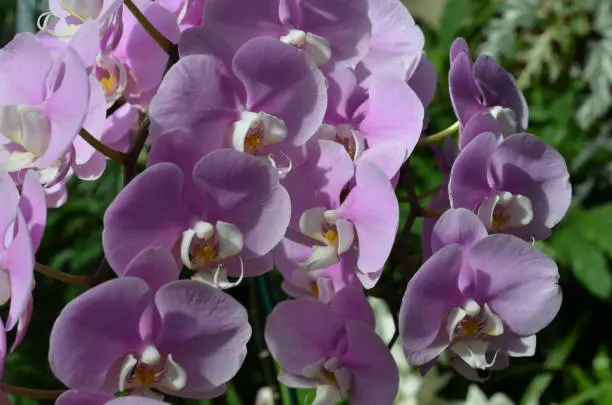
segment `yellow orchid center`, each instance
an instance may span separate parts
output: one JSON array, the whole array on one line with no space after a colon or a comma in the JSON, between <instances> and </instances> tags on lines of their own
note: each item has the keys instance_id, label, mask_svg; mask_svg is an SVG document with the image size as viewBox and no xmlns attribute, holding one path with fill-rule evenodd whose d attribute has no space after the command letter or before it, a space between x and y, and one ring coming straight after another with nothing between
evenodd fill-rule
<instances>
[{"instance_id":1,"label":"yellow orchid center","mask_svg":"<svg viewBox=\"0 0 612 405\"><path fill-rule=\"evenodd\" d=\"M246 153L253 153L257 151L262 145L262 141L258 133L258 132L253 131L248 134L245 139L244 144L244 149Z\"/></svg>"},{"instance_id":2,"label":"yellow orchid center","mask_svg":"<svg viewBox=\"0 0 612 405\"><path fill-rule=\"evenodd\" d=\"M337 386L338 384L337 378L336 377L334 373L326 369L324 369L323 372L323 377L325 381L333 385Z\"/></svg>"},{"instance_id":3,"label":"yellow orchid center","mask_svg":"<svg viewBox=\"0 0 612 405\"><path fill-rule=\"evenodd\" d=\"M106 95L114 93L116 91L118 83L117 78L113 75L109 75L108 77L104 77L99 80L103 88Z\"/></svg>"},{"instance_id":4,"label":"yellow orchid center","mask_svg":"<svg viewBox=\"0 0 612 405\"><path fill-rule=\"evenodd\" d=\"M472 335L479 331L480 327L479 323L476 319L470 318L466 318L461 321L460 325L462 329L466 335Z\"/></svg>"},{"instance_id":5,"label":"yellow orchid center","mask_svg":"<svg viewBox=\"0 0 612 405\"><path fill-rule=\"evenodd\" d=\"M218 253L212 246L208 245L204 245L203 247L198 249L197 252L197 257L201 260L206 263L209 263L213 261L217 257Z\"/></svg>"},{"instance_id":6,"label":"yellow orchid center","mask_svg":"<svg viewBox=\"0 0 612 405\"><path fill-rule=\"evenodd\" d=\"M333 244L337 242L339 238L339 235L337 231L333 229L328 229L324 234L325 239L331 244Z\"/></svg>"},{"instance_id":7,"label":"yellow orchid center","mask_svg":"<svg viewBox=\"0 0 612 405\"><path fill-rule=\"evenodd\" d=\"M505 215L502 213L494 213L492 219L492 227L494 231L498 231L506 227L507 224L509 219L507 215Z\"/></svg>"},{"instance_id":8,"label":"yellow orchid center","mask_svg":"<svg viewBox=\"0 0 612 405\"><path fill-rule=\"evenodd\" d=\"M141 386L150 386L156 382L156 376L154 370L153 370L149 368L140 368L136 370L135 375L138 381Z\"/></svg>"}]
</instances>

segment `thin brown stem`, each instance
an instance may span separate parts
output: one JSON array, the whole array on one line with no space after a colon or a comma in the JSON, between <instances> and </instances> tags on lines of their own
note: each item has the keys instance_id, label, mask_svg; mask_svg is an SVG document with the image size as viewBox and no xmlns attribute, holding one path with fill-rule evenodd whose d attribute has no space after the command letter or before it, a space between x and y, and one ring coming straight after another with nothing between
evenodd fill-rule
<instances>
[{"instance_id":1,"label":"thin brown stem","mask_svg":"<svg viewBox=\"0 0 612 405\"><path fill-rule=\"evenodd\" d=\"M92 282L89 277L79 276L73 275L56 270L49 267L39 263L35 263L35 270L40 273L48 277L62 282L67 284L79 286L88 287L92 286Z\"/></svg>"},{"instance_id":2,"label":"thin brown stem","mask_svg":"<svg viewBox=\"0 0 612 405\"><path fill-rule=\"evenodd\" d=\"M452 125L444 130L432 135L422 138L418 141L417 146L418 147L428 146L442 141L447 137L452 135L458 131L460 127L460 122L458 121Z\"/></svg>"},{"instance_id":3,"label":"thin brown stem","mask_svg":"<svg viewBox=\"0 0 612 405\"><path fill-rule=\"evenodd\" d=\"M124 164L125 159L126 157L123 153L110 148L95 138L84 128L82 128L79 133L82 138L95 149L104 155L108 158L120 164Z\"/></svg>"},{"instance_id":4,"label":"thin brown stem","mask_svg":"<svg viewBox=\"0 0 612 405\"><path fill-rule=\"evenodd\" d=\"M124 176L124 187L137 176L138 172L137 167L138 159L145 145L149 132L150 121L148 115L142 122L133 144L126 157Z\"/></svg>"},{"instance_id":5,"label":"thin brown stem","mask_svg":"<svg viewBox=\"0 0 612 405\"><path fill-rule=\"evenodd\" d=\"M52 400L58 398L66 390L47 390L33 389L17 386L13 386L3 382L0 382L0 391L6 393L15 395L28 397L36 399L47 400Z\"/></svg>"},{"instance_id":6,"label":"thin brown stem","mask_svg":"<svg viewBox=\"0 0 612 405\"><path fill-rule=\"evenodd\" d=\"M447 210L446 208L442 209L432 209L422 208L419 215L420 217L429 218L436 218L442 216Z\"/></svg>"},{"instance_id":7,"label":"thin brown stem","mask_svg":"<svg viewBox=\"0 0 612 405\"><path fill-rule=\"evenodd\" d=\"M157 43L160 48L164 50L167 54L171 54L175 45L158 30L137 7L132 0L124 0L124 4L133 15L136 19L143 27L151 38Z\"/></svg>"}]
</instances>

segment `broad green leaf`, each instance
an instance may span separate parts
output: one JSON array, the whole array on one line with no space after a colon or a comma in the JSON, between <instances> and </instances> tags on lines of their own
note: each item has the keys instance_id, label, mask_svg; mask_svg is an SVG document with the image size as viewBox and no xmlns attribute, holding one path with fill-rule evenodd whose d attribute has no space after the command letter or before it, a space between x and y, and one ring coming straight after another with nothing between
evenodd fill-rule
<instances>
[{"instance_id":1,"label":"broad green leaf","mask_svg":"<svg viewBox=\"0 0 612 405\"><path fill-rule=\"evenodd\" d=\"M562 260L569 264L574 275L579 282L593 295L601 299L605 299L609 298L612 292L612 275L608 266L608 262L602 251L588 241L582 238L575 231L574 227L567 227L559 230L555 236L551 239L550 244Z\"/></svg>"},{"instance_id":2,"label":"broad green leaf","mask_svg":"<svg viewBox=\"0 0 612 405\"><path fill-rule=\"evenodd\" d=\"M474 11L474 4L473 0L448 0L444 8L439 34L440 44L444 47L448 47L459 34L462 28L471 17Z\"/></svg>"}]
</instances>

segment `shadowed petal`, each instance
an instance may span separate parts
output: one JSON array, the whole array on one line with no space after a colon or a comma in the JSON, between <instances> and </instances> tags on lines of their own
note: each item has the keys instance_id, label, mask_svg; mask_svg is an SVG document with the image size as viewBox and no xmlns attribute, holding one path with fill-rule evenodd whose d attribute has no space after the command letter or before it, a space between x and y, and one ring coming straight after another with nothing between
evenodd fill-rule
<instances>
[{"instance_id":1,"label":"shadowed petal","mask_svg":"<svg viewBox=\"0 0 612 405\"><path fill-rule=\"evenodd\" d=\"M181 208L182 173L178 167L170 163L160 163L146 170L125 187L119 195L108 208L104 217L104 229L102 238L105 254L111 266L117 274L122 274L130 261L140 252L149 246L159 246L170 250L184 230L190 227Z\"/></svg>"},{"instance_id":2,"label":"shadowed petal","mask_svg":"<svg viewBox=\"0 0 612 405\"><path fill-rule=\"evenodd\" d=\"M558 282L559 274L555 262L528 243L510 235L497 234L486 237L476 244L469 253L468 262L475 272L476 292L476 299L488 303L492 311L499 316L512 331L521 335L531 335L546 327L554 318L560 308L562 297Z\"/></svg>"},{"instance_id":3,"label":"shadowed petal","mask_svg":"<svg viewBox=\"0 0 612 405\"><path fill-rule=\"evenodd\" d=\"M171 354L173 358L187 373L187 386L178 393L185 396L204 398L218 395L218 389L234 376L244 361L246 354L246 344L251 335L251 329L248 323L246 309L230 296L204 283L190 280L179 280L165 285L155 294L155 302L161 316L161 329L156 343L159 349Z\"/></svg>"},{"instance_id":4,"label":"shadowed petal","mask_svg":"<svg viewBox=\"0 0 612 405\"><path fill-rule=\"evenodd\" d=\"M130 352L138 351L143 345L139 331L139 323L143 314L152 301L152 292L144 280L129 277L111 280L84 293L64 307L53 327L50 339L49 361L54 375L67 386L73 389L94 392L105 392L104 382L114 363ZM111 395L116 392L117 386L106 388Z\"/></svg>"}]
</instances>

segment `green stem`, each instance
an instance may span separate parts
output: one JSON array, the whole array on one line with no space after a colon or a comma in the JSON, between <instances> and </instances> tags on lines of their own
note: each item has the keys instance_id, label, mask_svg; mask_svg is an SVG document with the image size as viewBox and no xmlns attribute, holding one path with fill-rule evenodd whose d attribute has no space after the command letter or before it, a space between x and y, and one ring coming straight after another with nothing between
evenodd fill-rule
<instances>
[{"instance_id":1,"label":"green stem","mask_svg":"<svg viewBox=\"0 0 612 405\"><path fill-rule=\"evenodd\" d=\"M151 38L157 43L160 48L164 50L167 54L171 54L175 46L175 45L161 33L153 25L131 0L124 0L125 5L143 27Z\"/></svg>"},{"instance_id":2,"label":"green stem","mask_svg":"<svg viewBox=\"0 0 612 405\"><path fill-rule=\"evenodd\" d=\"M124 164L126 157L124 154L111 148L110 148L95 138L84 128L82 128L79 133L82 138L96 150L104 155L108 158L120 164Z\"/></svg>"},{"instance_id":3,"label":"green stem","mask_svg":"<svg viewBox=\"0 0 612 405\"><path fill-rule=\"evenodd\" d=\"M447 137L452 135L458 131L460 127L460 122L458 121L452 125L444 130L432 135L422 138L418 141L417 146L420 147L426 146L443 141Z\"/></svg>"},{"instance_id":4,"label":"green stem","mask_svg":"<svg viewBox=\"0 0 612 405\"><path fill-rule=\"evenodd\" d=\"M40 273L48 277L62 282L67 284L86 287L91 287L92 285L91 281L88 277L71 275L51 268L39 263L35 263L35 270Z\"/></svg>"}]
</instances>

